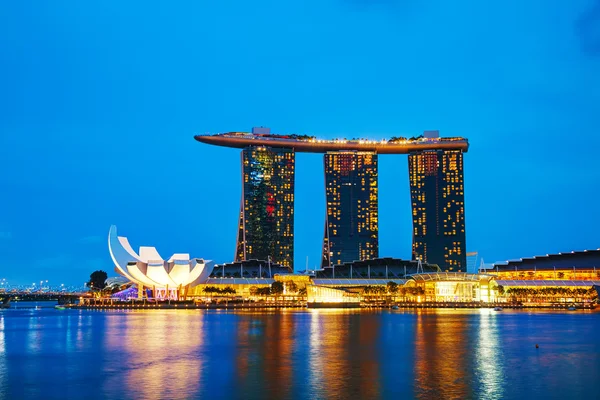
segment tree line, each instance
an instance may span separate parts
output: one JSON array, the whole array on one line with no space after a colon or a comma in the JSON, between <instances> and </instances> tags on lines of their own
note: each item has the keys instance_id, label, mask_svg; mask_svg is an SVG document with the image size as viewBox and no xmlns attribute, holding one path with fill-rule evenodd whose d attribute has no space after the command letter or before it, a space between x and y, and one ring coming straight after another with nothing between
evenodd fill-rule
<instances>
[{"instance_id":1,"label":"tree line","mask_svg":"<svg viewBox=\"0 0 600 400\"><path fill-rule=\"evenodd\" d=\"M270 286L264 287L259 287L253 286L249 288L250 295L257 296L266 296L273 295L277 296L281 295L285 291L290 294L295 294L299 296L306 296L306 288L299 288L295 282L291 281L286 281L285 283L278 281L274 281Z\"/></svg>"},{"instance_id":2,"label":"tree line","mask_svg":"<svg viewBox=\"0 0 600 400\"><path fill-rule=\"evenodd\" d=\"M391 294L389 295L401 294L402 296L411 295L424 295L424 290L422 286L400 287L396 282L390 281L385 286L381 285L369 285L363 287L363 294L370 295L376 295Z\"/></svg>"},{"instance_id":3,"label":"tree line","mask_svg":"<svg viewBox=\"0 0 600 400\"><path fill-rule=\"evenodd\" d=\"M231 287L229 286L228 286L224 288L220 288L213 286L207 286L203 288L203 292L205 293L212 294L229 294L233 295L237 293L237 291Z\"/></svg>"}]
</instances>

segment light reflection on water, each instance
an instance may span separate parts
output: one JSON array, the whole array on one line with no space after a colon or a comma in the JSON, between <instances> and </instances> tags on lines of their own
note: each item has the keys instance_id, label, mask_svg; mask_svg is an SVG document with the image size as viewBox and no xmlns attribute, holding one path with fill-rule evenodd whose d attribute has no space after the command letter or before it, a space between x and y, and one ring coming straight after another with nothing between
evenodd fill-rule
<instances>
[{"instance_id":1,"label":"light reflection on water","mask_svg":"<svg viewBox=\"0 0 600 400\"><path fill-rule=\"evenodd\" d=\"M5 352L5 348L4 331L4 317L1 313L0 316L0 357L1 355L2 357Z\"/></svg>"},{"instance_id":2,"label":"light reflection on water","mask_svg":"<svg viewBox=\"0 0 600 400\"><path fill-rule=\"evenodd\" d=\"M497 325L499 320L498 316L495 311L488 309L482 309L480 318L479 331L477 337L475 358L478 384L480 388L480 395L487 399L499 399L503 398L503 361L499 338L499 329Z\"/></svg>"},{"instance_id":3,"label":"light reflection on water","mask_svg":"<svg viewBox=\"0 0 600 400\"><path fill-rule=\"evenodd\" d=\"M415 337L415 362L416 396L424 398L469 398L473 396L473 389L469 375L472 370L471 359L468 353L470 339L468 329L469 327L460 314L453 315L439 314L434 310L420 310L416 312Z\"/></svg>"},{"instance_id":4,"label":"light reflection on water","mask_svg":"<svg viewBox=\"0 0 600 400\"><path fill-rule=\"evenodd\" d=\"M8 385L7 378L7 363L5 357L6 350L5 343L5 336L4 332L5 328L4 321L4 315L0 312L0 399L3 399L7 397L6 393Z\"/></svg>"},{"instance_id":5,"label":"light reflection on water","mask_svg":"<svg viewBox=\"0 0 600 400\"><path fill-rule=\"evenodd\" d=\"M123 399L258 398L449 398L467 398L576 397L600 392L600 345L597 339L600 331L600 313L580 312L575 313L472 310L426 310L372 311L350 310L291 310L264 312L246 312L187 310L117 311L104 312L41 310L7 310L0 312L0 398L89 399L118 398Z\"/></svg>"}]
</instances>

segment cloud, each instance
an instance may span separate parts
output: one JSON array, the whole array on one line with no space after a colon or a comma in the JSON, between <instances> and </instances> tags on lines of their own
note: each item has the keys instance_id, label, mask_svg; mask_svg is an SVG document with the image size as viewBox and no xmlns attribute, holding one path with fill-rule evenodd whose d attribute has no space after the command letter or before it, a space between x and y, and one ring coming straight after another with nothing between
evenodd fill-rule
<instances>
[{"instance_id":1,"label":"cloud","mask_svg":"<svg viewBox=\"0 0 600 400\"><path fill-rule=\"evenodd\" d=\"M592 57L600 57L600 0L595 0L594 4L581 15L575 22L575 30L578 37L584 53L585 54Z\"/></svg>"},{"instance_id":2,"label":"cloud","mask_svg":"<svg viewBox=\"0 0 600 400\"><path fill-rule=\"evenodd\" d=\"M8 231L0 231L0 240L5 239L3 240L8 240L12 238L12 233Z\"/></svg>"}]
</instances>

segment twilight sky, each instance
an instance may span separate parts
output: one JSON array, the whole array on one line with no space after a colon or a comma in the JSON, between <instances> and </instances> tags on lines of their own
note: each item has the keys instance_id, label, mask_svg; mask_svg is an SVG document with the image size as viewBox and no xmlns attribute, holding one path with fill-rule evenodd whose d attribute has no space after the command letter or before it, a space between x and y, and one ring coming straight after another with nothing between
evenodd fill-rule
<instances>
[{"instance_id":1,"label":"twilight sky","mask_svg":"<svg viewBox=\"0 0 600 400\"><path fill-rule=\"evenodd\" d=\"M53 283L82 284L95 268L114 273L106 242L109 226L114 223L133 245L155 245L165 259L177 251L222 262L233 260L240 198L240 150L207 146L192 140L195 133L246 130L263 124L274 132L311 134L326 138L410 136L438 128L442 136L466 136L472 145L465 158L467 250L478 251L487 263L526 256L600 247L600 167L598 160L600 113L600 0L463 1L369 0L237 1L233 0L158 2L0 2L0 277L19 284L47 279ZM407 156L380 156L380 255L410 258L411 228ZM319 262L325 212L322 155L297 154L295 269L303 269L308 255L311 268Z\"/></svg>"}]
</instances>

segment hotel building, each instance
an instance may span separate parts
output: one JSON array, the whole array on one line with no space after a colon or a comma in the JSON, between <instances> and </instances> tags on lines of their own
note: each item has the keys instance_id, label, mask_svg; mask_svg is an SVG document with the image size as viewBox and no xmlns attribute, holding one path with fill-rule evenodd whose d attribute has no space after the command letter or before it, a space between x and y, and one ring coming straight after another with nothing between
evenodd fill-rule
<instances>
[{"instance_id":1,"label":"hotel building","mask_svg":"<svg viewBox=\"0 0 600 400\"><path fill-rule=\"evenodd\" d=\"M378 258L378 161L377 154L373 152L341 151L327 152L324 157L326 194L327 210L323 245L322 268L328 268L335 264Z\"/></svg>"},{"instance_id":2,"label":"hotel building","mask_svg":"<svg viewBox=\"0 0 600 400\"><path fill-rule=\"evenodd\" d=\"M269 260L289 268L293 265L294 217L294 191L295 153L293 149L287 148L276 148L265 146L248 146L242 150L242 196L235 261L241 261L253 259L264 260Z\"/></svg>"},{"instance_id":3,"label":"hotel building","mask_svg":"<svg viewBox=\"0 0 600 400\"><path fill-rule=\"evenodd\" d=\"M412 247L413 259L419 259L430 264L436 264L444 271L466 271L466 256L464 202L463 156L462 150L424 150L415 152L409 154L409 172L413 225L413 240ZM435 138L439 135L437 131L425 132L425 138Z\"/></svg>"},{"instance_id":4,"label":"hotel building","mask_svg":"<svg viewBox=\"0 0 600 400\"><path fill-rule=\"evenodd\" d=\"M235 261L255 259L273 261L286 267L293 266L294 162L296 153L324 153L327 208L321 266L327 268L337 264L378 258L378 155L383 154L409 154L410 180L413 220L413 257L429 264L438 264L442 269L452 271L466 271L463 176L463 153L468 151L469 145L467 139L459 137L440 138L437 131L429 131L417 137L393 137L388 140L346 139L319 139L313 136L292 134L288 135L271 134L269 128L253 128L251 132L231 132L213 135L196 135L195 139L203 143L242 149L243 189Z\"/></svg>"}]
</instances>

